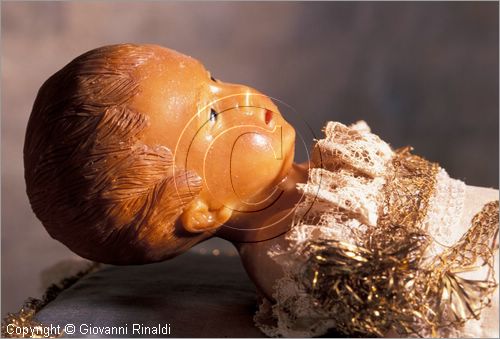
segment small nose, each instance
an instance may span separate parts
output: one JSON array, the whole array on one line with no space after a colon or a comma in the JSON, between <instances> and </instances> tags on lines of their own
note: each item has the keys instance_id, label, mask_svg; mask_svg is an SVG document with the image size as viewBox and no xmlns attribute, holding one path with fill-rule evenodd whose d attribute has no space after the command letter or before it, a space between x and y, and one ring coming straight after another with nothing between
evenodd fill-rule
<instances>
[{"instance_id":1,"label":"small nose","mask_svg":"<svg viewBox=\"0 0 500 339\"><path fill-rule=\"evenodd\" d=\"M233 108L246 109L250 111L254 111L262 120L265 125L271 128L275 126L276 114L275 107L269 97L250 87L242 85L220 82L211 85L212 91L220 101L216 104L222 109Z\"/></svg>"},{"instance_id":2,"label":"small nose","mask_svg":"<svg viewBox=\"0 0 500 339\"><path fill-rule=\"evenodd\" d=\"M275 125L275 116L277 113L273 111L274 107L269 97L261 93L254 89L245 86L241 86L241 90L244 94L239 98L239 101L244 100L240 104L244 106L249 110L253 110L257 117L262 120L267 127L273 129Z\"/></svg>"}]
</instances>

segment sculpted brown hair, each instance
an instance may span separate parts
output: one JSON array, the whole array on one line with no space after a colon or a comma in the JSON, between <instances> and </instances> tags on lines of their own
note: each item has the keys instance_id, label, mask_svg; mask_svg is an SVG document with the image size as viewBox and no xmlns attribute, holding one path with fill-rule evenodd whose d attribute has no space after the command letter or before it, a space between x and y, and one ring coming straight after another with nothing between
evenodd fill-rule
<instances>
[{"instance_id":1,"label":"sculpted brown hair","mask_svg":"<svg viewBox=\"0 0 500 339\"><path fill-rule=\"evenodd\" d=\"M141 142L140 136L148 127L149 121L147 113L131 110L127 103L134 95L140 95L141 87L134 70L154 57L154 48L150 46L123 44L99 48L81 55L47 80L39 90L28 124L24 148L25 176L28 196L33 210L53 238L58 239L79 255L98 261L117 264L136 264L162 260L181 252L208 236L204 234L186 234L176 222L184 207L201 190L201 178L191 171L175 168L171 151L162 145L147 145Z\"/></svg>"}]
</instances>

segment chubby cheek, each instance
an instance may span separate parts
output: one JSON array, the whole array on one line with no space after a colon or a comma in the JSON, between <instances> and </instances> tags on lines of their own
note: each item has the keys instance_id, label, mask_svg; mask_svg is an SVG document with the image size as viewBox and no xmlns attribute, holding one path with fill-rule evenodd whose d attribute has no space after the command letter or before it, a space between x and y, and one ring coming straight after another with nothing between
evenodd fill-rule
<instances>
[{"instance_id":1,"label":"chubby cheek","mask_svg":"<svg viewBox=\"0 0 500 339\"><path fill-rule=\"evenodd\" d=\"M231 208L242 210L254 210L261 204L265 204L267 199L272 199L276 186L283 178L286 173L284 169L288 161L281 144L282 136L272 132L241 129L228 130L228 131L217 138L210 144L204 160L203 172L205 194L209 194L214 208L225 205Z\"/></svg>"},{"instance_id":2,"label":"chubby cheek","mask_svg":"<svg viewBox=\"0 0 500 339\"><path fill-rule=\"evenodd\" d=\"M253 132L241 136L234 145L231 164L231 177L235 191L239 196L248 198L266 188L273 188L281 179L280 174L283 164L283 151L278 139L273 136Z\"/></svg>"}]
</instances>

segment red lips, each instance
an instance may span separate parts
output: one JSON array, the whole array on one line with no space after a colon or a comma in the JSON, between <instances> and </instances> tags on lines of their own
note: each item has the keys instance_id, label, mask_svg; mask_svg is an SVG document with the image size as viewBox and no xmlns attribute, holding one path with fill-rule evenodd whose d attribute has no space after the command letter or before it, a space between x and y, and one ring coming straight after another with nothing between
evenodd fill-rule
<instances>
[{"instance_id":1,"label":"red lips","mask_svg":"<svg viewBox=\"0 0 500 339\"><path fill-rule=\"evenodd\" d=\"M269 110L266 110L265 117L265 122L268 126L271 121L273 117L273 112Z\"/></svg>"}]
</instances>

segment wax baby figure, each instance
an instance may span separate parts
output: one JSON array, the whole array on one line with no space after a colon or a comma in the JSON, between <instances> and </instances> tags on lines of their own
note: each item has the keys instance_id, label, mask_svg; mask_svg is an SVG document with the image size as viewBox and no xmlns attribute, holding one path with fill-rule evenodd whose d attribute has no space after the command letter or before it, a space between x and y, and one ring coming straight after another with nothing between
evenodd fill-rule
<instances>
[{"instance_id":1,"label":"wax baby figure","mask_svg":"<svg viewBox=\"0 0 500 339\"><path fill-rule=\"evenodd\" d=\"M498 229L498 191L470 186L450 178L440 166L416 155L408 148L394 150L361 122L347 126L338 122L327 122L323 139L314 142L309 163L293 164L295 132L270 98L247 86L226 83L214 78L197 60L161 46L123 44L98 48L79 56L43 83L35 102L27 128L24 152L26 188L32 208L51 236L85 258L110 264L143 264L169 259L216 235L235 243L248 274L255 283L262 300L254 321L267 334L273 336L317 336L331 330L350 335L403 336L498 336L498 296L495 273Z\"/></svg>"}]
</instances>

